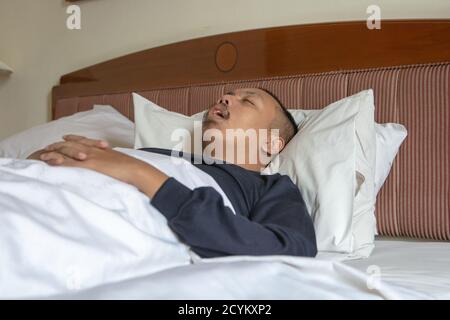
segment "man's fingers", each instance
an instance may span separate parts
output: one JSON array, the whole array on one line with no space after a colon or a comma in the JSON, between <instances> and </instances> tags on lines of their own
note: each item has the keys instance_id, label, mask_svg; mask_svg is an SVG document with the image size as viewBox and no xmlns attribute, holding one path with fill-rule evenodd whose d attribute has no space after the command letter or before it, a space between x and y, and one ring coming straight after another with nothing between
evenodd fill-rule
<instances>
[{"instance_id":1,"label":"man's fingers","mask_svg":"<svg viewBox=\"0 0 450 320\"><path fill-rule=\"evenodd\" d=\"M79 147L65 146L61 146L55 149L55 150L63 155L73 159L80 160L85 160L87 157L87 151L83 150L82 151Z\"/></svg>"},{"instance_id":2,"label":"man's fingers","mask_svg":"<svg viewBox=\"0 0 450 320\"><path fill-rule=\"evenodd\" d=\"M100 148L107 148L109 147L109 143L107 141L103 140L90 139L82 136L74 135L66 135L62 138L66 141L71 141L80 143L84 144L88 146L94 146Z\"/></svg>"},{"instance_id":3,"label":"man's fingers","mask_svg":"<svg viewBox=\"0 0 450 320\"><path fill-rule=\"evenodd\" d=\"M55 150L60 147L67 142L62 141L60 142L53 143L45 147L44 150L48 151L52 151Z\"/></svg>"},{"instance_id":4,"label":"man's fingers","mask_svg":"<svg viewBox=\"0 0 450 320\"><path fill-rule=\"evenodd\" d=\"M52 159L45 161L47 164L54 166L57 165L60 165L64 163L64 159L59 159L59 158L57 159Z\"/></svg>"},{"instance_id":5,"label":"man's fingers","mask_svg":"<svg viewBox=\"0 0 450 320\"><path fill-rule=\"evenodd\" d=\"M78 141L82 139L86 139L86 137L72 134L67 134L69 135L64 135L63 138L64 140L69 141Z\"/></svg>"},{"instance_id":6,"label":"man's fingers","mask_svg":"<svg viewBox=\"0 0 450 320\"><path fill-rule=\"evenodd\" d=\"M53 152L47 152L43 153L39 156L40 160L48 162L53 162L56 164L60 164L64 162L64 156L61 154L57 152L51 151Z\"/></svg>"},{"instance_id":7,"label":"man's fingers","mask_svg":"<svg viewBox=\"0 0 450 320\"><path fill-rule=\"evenodd\" d=\"M56 152L71 158L79 160L85 160L87 157L89 150L86 146L80 143L72 142L59 142L53 144L46 147L45 150L50 152L52 151L56 151Z\"/></svg>"},{"instance_id":8,"label":"man's fingers","mask_svg":"<svg viewBox=\"0 0 450 320\"><path fill-rule=\"evenodd\" d=\"M62 155L60 155L60 157L51 158L51 159L44 161L48 164L52 166L58 166L62 165L67 166L76 166L74 165L77 161L79 163L83 163L76 160L70 159L72 158L65 157Z\"/></svg>"}]
</instances>

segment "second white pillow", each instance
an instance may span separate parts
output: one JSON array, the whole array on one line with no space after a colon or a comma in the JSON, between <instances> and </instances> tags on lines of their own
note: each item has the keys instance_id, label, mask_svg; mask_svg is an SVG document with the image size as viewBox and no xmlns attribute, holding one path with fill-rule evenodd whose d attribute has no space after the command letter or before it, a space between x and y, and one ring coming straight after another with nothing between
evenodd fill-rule
<instances>
[{"instance_id":1,"label":"second white pillow","mask_svg":"<svg viewBox=\"0 0 450 320\"><path fill-rule=\"evenodd\" d=\"M374 187L375 148L373 90L366 90L331 104L318 112L310 113L302 123L298 133L266 170L266 173L280 172L289 176L299 188L313 218L319 252L339 252L351 257L365 257L372 253L375 225L374 210L375 206ZM364 179L355 198L357 170Z\"/></svg>"}]
</instances>

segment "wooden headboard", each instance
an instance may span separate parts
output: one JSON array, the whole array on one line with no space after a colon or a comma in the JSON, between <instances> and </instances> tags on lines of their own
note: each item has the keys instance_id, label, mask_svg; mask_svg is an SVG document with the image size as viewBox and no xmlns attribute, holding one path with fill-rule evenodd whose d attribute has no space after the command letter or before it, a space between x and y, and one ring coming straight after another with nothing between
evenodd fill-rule
<instances>
[{"instance_id":1,"label":"wooden headboard","mask_svg":"<svg viewBox=\"0 0 450 320\"><path fill-rule=\"evenodd\" d=\"M381 22L381 29L368 30L365 21L328 23L288 26L229 33L190 40L145 50L91 66L62 76L59 85L53 88L52 99L52 113L54 119L56 102L61 98L78 97L155 89L225 81L306 74L310 73L437 62L450 60L450 20L387 20Z\"/></svg>"}]
</instances>

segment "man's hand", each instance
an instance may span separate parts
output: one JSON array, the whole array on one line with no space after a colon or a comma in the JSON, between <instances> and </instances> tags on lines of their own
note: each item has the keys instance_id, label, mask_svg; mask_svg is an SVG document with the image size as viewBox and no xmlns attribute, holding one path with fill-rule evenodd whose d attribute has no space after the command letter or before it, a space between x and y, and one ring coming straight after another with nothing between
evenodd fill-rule
<instances>
[{"instance_id":1,"label":"man's hand","mask_svg":"<svg viewBox=\"0 0 450 320\"><path fill-rule=\"evenodd\" d=\"M85 144L89 146L95 146L99 148L108 148L110 144L106 141L102 140L95 140L76 135L67 135L62 137L66 141L76 141ZM48 146L47 148L35 151L27 157L27 159L36 160L44 160L42 159L41 159L41 155L48 152L49 151ZM52 158L53 162L52 164L56 164L61 163L63 162L64 156L61 154L55 153Z\"/></svg>"},{"instance_id":2,"label":"man's hand","mask_svg":"<svg viewBox=\"0 0 450 320\"><path fill-rule=\"evenodd\" d=\"M142 161L111 149L106 141L89 139L81 136L70 135L63 137L65 141L55 143L46 147L40 155L40 159L51 165L77 167L89 169L96 171L135 186L143 193L152 198L161 185L167 180L168 176L154 167Z\"/></svg>"}]
</instances>

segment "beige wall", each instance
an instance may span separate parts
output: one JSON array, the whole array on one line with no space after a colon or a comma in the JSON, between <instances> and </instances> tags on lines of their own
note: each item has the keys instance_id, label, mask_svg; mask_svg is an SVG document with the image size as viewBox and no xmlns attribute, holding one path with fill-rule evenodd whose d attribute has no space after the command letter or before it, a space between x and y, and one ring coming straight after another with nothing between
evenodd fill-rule
<instances>
[{"instance_id":1,"label":"beige wall","mask_svg":"<svg viewBox=\"0 0 450 320\"><path fill-rule=\"evenodd\" d=\"M50 91L62 74L131 52L182 40L208 35L264 27L317 22L366 19L366 6L377 3L382 9L382 18L450 18L450 0L387 0L381 1L367 0L224 0L84 0L79 2L82 12L82 29L69 31L66 27L66 2L62 0L0 0L0 58L16 71L8 78L0 76L0 139L35 125L48 121L50 116Z\"/></svg>"}]
</instances>

